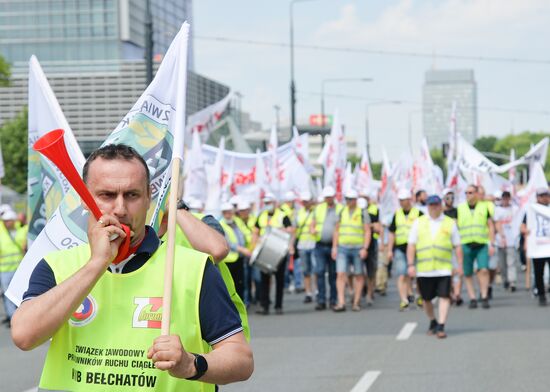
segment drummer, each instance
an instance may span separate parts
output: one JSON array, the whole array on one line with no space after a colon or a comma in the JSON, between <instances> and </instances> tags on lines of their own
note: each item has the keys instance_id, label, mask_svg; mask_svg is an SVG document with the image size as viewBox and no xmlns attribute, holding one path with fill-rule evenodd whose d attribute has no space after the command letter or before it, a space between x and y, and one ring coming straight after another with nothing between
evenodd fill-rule
<instances>
[{"instance_id":1,"label":"drummer","mask_svg":"<svg viewBox=\"0 0 550 392\"><path fill-rule=\"evenodd\" d=\"M282 229L294 236L294 229L292 226L291 220L277 205L275 197L272 193L267 193L264 197L263 201L265 207L263 212L259 216L255 227L255 231L261 238L265 235L267 227ZM289 253L284 257L282 262L278 266L275 275L276 285L275 312L280 315L283 314L282 303L283 305L284 281L286 268L289 254L294 254L293 238L289 247ZM260 308L256 313L264 315L269 315L270 295L270 291L271 275L263 272L261 274L260 297Z\"/></svg>"}]
</instances>

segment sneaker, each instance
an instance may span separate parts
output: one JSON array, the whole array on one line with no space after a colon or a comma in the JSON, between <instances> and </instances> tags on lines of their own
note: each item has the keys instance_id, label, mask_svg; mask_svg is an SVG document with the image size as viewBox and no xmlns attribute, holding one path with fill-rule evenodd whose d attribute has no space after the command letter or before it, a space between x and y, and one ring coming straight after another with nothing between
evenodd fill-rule
<instances>
[{"instance_id":1,"label":"sneaker","mask_svg":"<svg viewBox=\"0 0 550 392\"><path fill-rule=\"evenodd\" d=\"M317 311L321 311L326 310L326 304L322 303L318 303L315 307L316 312Z\"/></svg>"},{"instance_id":2,"label":"sneaker","mask_svg":"<svg viewBox=\"0 0 550 392\"><path fill-rule=\"evenodd\" d=\"M410 295L412 296L408 296L407 299L409 304L410 304L414 303L415 299L414 296Z\"/></svg>"},{"instance_id":3,"label":"sneaker","mask_svg":"<svg viewBox=\"0 0 550 392\"><path fill-rule=\"evenodd\" d=\"M262 308L257 310L256 309L256 314L261 315L269 315L269 309L267 308Z\"/></svg>"},{"instance_id":4,"label":"sneaker","mask_svg":"<svg viewBox=\"0 0 550 392\"><path fill-rule=\"evenodd\" d=\"M439 339L443 339L447 337L447 334L445 333L444 326L443 324L438 324L436 330L436 337Z\"/></svg>"},{"instance_id":5,"label":"sneaker","mask_svg":"<svg viewBox=\"0 0 550 392\"><path fill-rule=\"evenodd\" d=\"M492 300L493 298L492 293L493 289L492 291L492 286L489 286L487 295L487 299Z\"/></svg>"},{"instance_id":6,"label":"sneaker","mask_svg":"<svg viewBox=\"0 0 550 392\"><path fill-rule=\"evenodd\" d=\"M516 286L512 285L510 286L510 290L512 293L516 291Z\"/></svg>"},{"instance_id":7,"label":"sneaker","mask_svg":"<svg viewBox=\"0 0 550 392\"><path fill-rule=\"evenodd\" d=\"M352 311L357 312L359 312L361 310L361 306L358 304L356 304L352 306Z\"/></svg>"},{"instance_id":8,"label":"sneaker","mask_svg":"<svg viewBox=\"0 0 550 392\"><path fill-rule=\"evenodd\" d=\"M275 308L275 313L278 315L283 315L283 311L282 308Z\"/></svg>"},{"instance_id":9,"label":"sneaker","mask_svg":"<svg viewBox=\"0 0 550 392\"><path fill-rule=\"evenodd\" d=\"M477 300L473 299L471 299L469 305L469 309L476 309L478 307L477 302Z\"/></svg>"},{"instance_id":10,"label":"sneaker","mask_svg":"<svg viewBox=\"0 0 550 392\"><path fill-rule=\"evenodd\" d=\"M369 308L370 307L373 305L373 299L368 297L366 299L366 304Z\"/></svg>"},{"instance_id":11,"label":"sneaker","mask_svg":"<svg viewBox=\"0 0 550 392\"><path fill-rule=\"evenodd\" d=\"M416 305L421 308L422 306L423 308L423 302L424 304L423 298L419 296L416 300Z\"/></svg>"},{"instance_id":12,"label":"sneaker","mask_svg":"<svg viewBox=\"0 0 550 392\"><path fill-rule=\"evenodd\" d=\"M464 302L462 298L459 295L456 300L456 305L457 307L461 306Z\"/></svg>"},{"instance_id":13,"label":"sneaker","mask_svg":"<svg viewBox=\"0 0 550 392\"><path fill-rule=\"evenodd\" d=\"M405 311L409 309L409 303L407 302L402 302L404 301L400 302L399 309L400 312Z\"/></svg>"},{"instance_id":14,"label":"sneaker","mask_svg":"<svg viewBox=\"0 0 550 392\"><path fill-rule=\"evenodd\" d=\"M490 308L489 299L487 298L483 299L482 300L482 308L484 309L488 309Z\"/></svg>"},{"instance_id":15,"label":"sneaker","mask_svg":"<svg viewBox=\"0 0 550 392\"><path fill-rule=\"evenodd\" d=\"M545 307L546 305L547 307L547 302L546 297L541 297L543 296L539 297L539 306Z\"/></svg>"},{"instance_id":16,"label":"sneaker","mask_svg":"<svg viewBox=\"0 0 550 392\"><path fill-rule=\"evenodd\" d=\"M306 295L303 302L306 303L311 303L313 300L311 295Z\"/></svg>"},{"instance_id":17,"label":"sneaker","mask_svg":"<svg viewBox=\"0 0 550 392\"><path fill-rule=\"evenodd\" d=\"M430 323L429 328L427 332L427 335L431 336L435 335L438 324L436 320L434 319L430 321Z\"/></svg>"},{"instance_id":18,"label":"sneaker","mask_svg":"<svg viewBox=\"0 0 550 392\"><path fill-rule=\"evenodd\" d=\"M503 286L505 290L507 290L511 287L510 286L509 282L505 281Z\"/></svg>"}]
</instances>

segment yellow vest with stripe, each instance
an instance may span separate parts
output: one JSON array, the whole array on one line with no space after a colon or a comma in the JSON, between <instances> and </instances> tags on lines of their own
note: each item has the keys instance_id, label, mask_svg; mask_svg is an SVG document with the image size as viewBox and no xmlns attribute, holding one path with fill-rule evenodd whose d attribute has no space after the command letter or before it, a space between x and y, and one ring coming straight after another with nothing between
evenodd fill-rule
<instances>
[{"instance_id":1,"label":"yellow vest with stripe","mask_svg":"<svg viewBox=\"0 0 550 392\"><path fill-rule=\"evenodd\" d=\"M474 243L485 244L489 243L489 231L487 223L487 218L490 211L489 205L485 202L477 202L473 213L473 215L467 202L463 202L458 206L457 211L458 216L457 221L462 244Z\"/></svg>"},{"instance_id":2,"label":"yellow vest with stripe","mask_svg":"<svg viewBox=\"0 0 550 392\"><path fill-rule=\"evenodd\" d=\"M360 246L364 245L364 241L365 233L364 231L363 212L357 205L350 215L350 210L347 205L342 211L340 215L338 237L338 245L349 246Z\"/></svg>"},{"instance_id":3,"label":"yellow vest with stripe","mask_svg":"<svg viewBox=\"0 0 550 392\"><path fill-rule=\"evenodd\" d=\"M268 211L263 211L259 216L257 222L260 228L260 235L264 235L265 231L268 226L274 228L284 228L283 220L286 214L278 208L276 208L273 215L269 218Z\"/></svg>"},{"instance_id":4,"label":"yellow vest with stripe","mask_svg":"<svg viewBox=\"0 0 550 392\"><path fill-rule=\"evenodd\" d=\"M312 209L308 211L304 207L298 211L297 218L297 229L296 236L299 241L306 241L315 242L316 238L314 234L311 234L311 224L313 220L314 214L314 210Z\"/></svg>"},{"instance_id":5,"label":"yellow vest with stripe","mask_svg":"<svg viewBox=\"0 0 550 392\"><path fill-rule=\"evenodd\" d=\"M441 224L434 238L432 237L431 224L429 217L425 215L418 218L416 253L417 272L420 273L440 271L441 272L452 272L452 231L454 224L454 220L444 215Z\"/></svg>"},{"instance_id":6,"label":"yellow vest with stripe","mask_svg":"<svg viewBox=\"0 0 550 392\"><path fill-rule=\"evenodd\" d=\"M114 274L106 272L101 276L81 305L53 336L46 359L39 387L44 390L101 391L214 391L214 385L196 381L189 381L170 376L168 372L155 369L153 362L147 359L147 352L152 343L160 334L160 323L162 312L163 281L166 251L166 245L162 244L146 263L138 270L125 274ZM179 335L186 350L195 353L207 353L211 349L202 338L199 311L200 294L205 264L209 262L207 254L176 246L171 321L170 330ZM87 263L91 251L87 244L67 250L51 253L44 258L54 273L57 284L66 280Z\"/></svg>"},{"instance_id":7,"label":"yellow vest with stripe","mask_svg":"<svg viewBox=\"0 0 550 392\"><path fill-rule=\"evenodd\" d=\"M395 218L396 231L395 234L395 244L397 246L406 244L408 241L409 233L413 223L420 215L420 211L416 207L412 207L407 216L405 214L402 208L401 208L396 211Z\"/></svg>"},{"instance_id":8,"label":"yellow vest with stripe","mask_svg":"<svg viewBox=\"0 0 550 392\"><path fill-rule=\"evenodd\" d=\"M245 242L245 247L249 248L250 250L252 239L252 229L244 222L242 218L236 216L235 215L234 220L237 226L243 235Z\"/></svg>"},{"instance_id":9,"label":"yellow vest with stripe","mask_svg":"<svg viewBox=\"0 0 550 392\"><path fill-rule=\"evenodd\" d=\"M377 205L375 204L369 204L367 208L367 213L368 213L374 216L378 216L379 214L379 210ZM374 239L378 239L379 238L379 234L377 233L373 233L373 237Z\"/></svg>"},{"instance_id":10,"label":"yellow vest with stripe","mask_svg":"<svg viewBox=\"0 0 550 392\"><path fill-rule=\"evenodd\" d=\"M15 236L12 238L8 230L3 222L0 222L0 272L11 272L16 271L22 259L23 259L28 227L26 226L15 228Z\"/></svg>"},{"instance_id":11,"label":"yellow vest with stripe","mask_svg":"<svg viewBox=\"0 0 550 392\"><path fill-rule=\"evenodd\" d=\"M229 254L222 262L215 264L218 269L227 288L231 299L239 314L244 335L249 342L250 339L250 331L246 307L237 292L231 275L228 267L224 264L229 256ZM186 248L193 249L179 225L176 224L176 233L175 244ZM193 213L199 220L206 215ZM237 256L231 261L236 261L238 257L238 253L234 252L232 257ZM167 240L167 233L162 238L163 242ZM221 227L225 230L224 226Z\"/></svg>"},{"instance_id":12,"label":"yellow vest with stripe","mask_svg":"<svg viewBox=\"0 0 550 392\"><path fill-rule=\"evenodd\" d=\"M315 222L316 240L317 242L321 240L322 231L326 216L327 215L328 205L325 201L315 207L315 214L314 212ZM341 204L335 204L335 211L337 215L342 211L343 207Z\"/></svg>"}]
</instances>

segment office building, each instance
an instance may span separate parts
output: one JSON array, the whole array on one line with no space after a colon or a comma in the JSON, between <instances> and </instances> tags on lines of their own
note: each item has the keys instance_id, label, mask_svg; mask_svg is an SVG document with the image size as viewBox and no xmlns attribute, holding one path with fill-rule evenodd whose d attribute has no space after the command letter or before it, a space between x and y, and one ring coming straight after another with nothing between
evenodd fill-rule
<instances>
[{"instance_id":1,"label":"office building","mask_svg":"<svg viewBox=\"0 0 550 392\"><path fill-rule=\"evenodd\" d=\"M423 88L423 123L424 135L427 139L430 148L440 148L443 143L448 143L452 107L454 102L456 103L456 127L465 139L472 143L477 139L477 88L473 70L428 70L425 75L425 82Z\"/></svg>"}]
</instances>

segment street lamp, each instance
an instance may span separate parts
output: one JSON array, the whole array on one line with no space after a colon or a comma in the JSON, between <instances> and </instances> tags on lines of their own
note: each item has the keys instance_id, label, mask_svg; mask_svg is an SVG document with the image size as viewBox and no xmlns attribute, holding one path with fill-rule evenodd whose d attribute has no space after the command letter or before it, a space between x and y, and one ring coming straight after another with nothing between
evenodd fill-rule
<instances>
[{"instance_id":1,"label":"street lamp","mask_svg":"<svg viewBox=\"0 0 550 392\"><path fill-rule=\"evenodd\" d=\"M369 114L369 109L371 106L394 105L399 105L403 103L402 101L396 100L386 100L382 101L379 101L373 102L366 104L366 120L365 124L366 134L366 143L367 153L370 159L370 137Z\"/></svg>"},{"instance_id":2,"label":"street lamp","mask_svg":"<svg viewBox=\"0 0 550 392\"><path fill-rule=\"evenodd\" d=\"M279 105L274 105L273 107L275 111L275 115L276 125L277 132L279 131L280 119L279 113L281 108L280 107Z\"/></svg>"},{"instance_id":3,"label":"street lamp","mask_svg":"<svg viewBox=\"0 0 550 392\"><path fill-rule=\"evenodd\" d=\"M374 80L372 78L368 78L362 77L364 78L335 78L323 79L321 83L321 117L322 125L320 126L324 127L325 125L325 105L324 101L325 83L334 82L370 82Z\"/></svg>"},{"instance_id":4,"label":"street lamp","mask_svg":"<svg viewBox=\"0 0 550 392\"><path fill-rule=\"evenodd\" d=\"M295 107L296 101L296 90L294 78L294 38L293 15L293 7L295 3L310 1L317 1L315 0L291 0L289 5L290 21L290 72L291 74L290 91L291 121L291 128L296 125Z\"/></svg>"}]
</instances>

